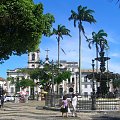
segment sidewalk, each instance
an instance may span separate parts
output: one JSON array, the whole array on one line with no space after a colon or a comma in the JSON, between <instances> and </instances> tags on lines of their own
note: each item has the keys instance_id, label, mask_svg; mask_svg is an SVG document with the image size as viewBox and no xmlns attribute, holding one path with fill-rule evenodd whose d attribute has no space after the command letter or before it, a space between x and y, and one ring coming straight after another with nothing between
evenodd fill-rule
<instances>
[{"instance_id":1,"label":"sidewalk","mask_svg":"<svg viewBox=\"0 0 120 120\"><path fill-rule=\"evenodd\" d=\"M103 110L105 111L100 110L102 111L98 110L79 110L81 111L77 111L77 115L78 117L77 118L73 118L73 116L71 119L71 114L68 114L70 118L70 119L77 120L77 119L84 120L120 120L120 111L116 111L112 110L108 111ZM60 109L60 108L51 107L43 106L43 110L44 109L48 111L58 111L59 113ZM38 106L35 108L39 110L40 106Z\"/></svg>"},{"instance_id":2,"label":"sidewalk","mask_svg":"<svg viewBox=\"0 0 120 120\"><path fill-rule=\"evenodd\" d=\"M120 120L120 112L98 112L94 111L90 112L91 111L85 112L77 112L78 117L71 117L71 115L70 113L68 118L63 117L61 116L61 112L60 111L50 110L43 109L44 105L45 107L45 102L43 101L37 101L33 100L26 103L13 103L9 102L5 103L4 108L0 109L0 120L67 120L65 119L70 120L68 119L73 120ZM39 109L37 109L38 107L39 105Z\"/></svg>"}]
</instances>

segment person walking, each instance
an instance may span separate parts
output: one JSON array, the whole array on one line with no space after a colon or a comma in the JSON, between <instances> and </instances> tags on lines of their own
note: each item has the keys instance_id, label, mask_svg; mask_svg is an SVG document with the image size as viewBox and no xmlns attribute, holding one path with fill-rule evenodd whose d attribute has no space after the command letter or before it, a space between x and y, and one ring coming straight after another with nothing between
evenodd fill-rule
<instances>
[{"instance_id":1,"label":"person walking","mask_svg":"<svg viewBox=\"0 0 120 120\"><path fill-rule=\"evenodd\" d=\"M77 105L77 96L74 94L72 94L72 100L71 100L73 111L72 110L72 115L73 117L77 117L76 109Z\"/></svg>"},{"instance_id":2,"label":"person walking","mask_svg":"<svg viewBox=\"0 0 120 120\"><path fill-rule=\"evenodd\" d=\"M3 108L4 104L4 95L2 95L1 98L1 108Z\"/></svg>"},{"instance_id":3,"label":"person walking","mask_svg":"<svg viewBox=\"0 0 120 120\"><path fill-rule=\"evenodd\" d=\"M68 117L68 102L66 96L63 96L62 105L60 110L62 113L62 117L64 117L64 113L66 113L66 117Z\"/></svg>"}]
</instances>

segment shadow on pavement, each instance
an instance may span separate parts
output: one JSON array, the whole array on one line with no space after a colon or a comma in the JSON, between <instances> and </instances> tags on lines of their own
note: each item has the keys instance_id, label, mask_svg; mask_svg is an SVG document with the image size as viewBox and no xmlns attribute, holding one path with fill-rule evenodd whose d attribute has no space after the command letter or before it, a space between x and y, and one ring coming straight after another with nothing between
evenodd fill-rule
<instances>
[{"instance_id":1,"label":"shadow on pavement","mask_svg":"<svg viewBox=\"0 0 120 120\"><path fill-rule=\"evenodd\" d=\"M120 117L116 117L108 116L100 116L98 117L93 117L92 120L120 120Z\"/></svg>"}]
</instances>

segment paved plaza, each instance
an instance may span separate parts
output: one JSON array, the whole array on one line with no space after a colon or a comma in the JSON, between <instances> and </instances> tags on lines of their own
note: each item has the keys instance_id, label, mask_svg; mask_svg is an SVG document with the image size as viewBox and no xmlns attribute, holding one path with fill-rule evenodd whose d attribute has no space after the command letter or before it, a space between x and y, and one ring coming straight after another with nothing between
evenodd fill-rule
<instances>
[{"instance_id":1,"label":"paved plaza","mask_svg":"<svg viewBox=\"0 0 120 120\"><path fill-rule=\"evenodd\" d=\"M64 118L62 117L60 112L59 111L47 110L43 109L44 103L44 101L30 101L27 103L15 103L7 102L4 104L4 108L1 108L0 111L0 120L70 120L68 119L73 120L120 120L120 112L98 112L94 111L96 112L91 111L83 112L78 112L78 117L72 117L70 113L68 118ZM39 110L35 108L40 105Z\"/></svg>"}]
</instances>

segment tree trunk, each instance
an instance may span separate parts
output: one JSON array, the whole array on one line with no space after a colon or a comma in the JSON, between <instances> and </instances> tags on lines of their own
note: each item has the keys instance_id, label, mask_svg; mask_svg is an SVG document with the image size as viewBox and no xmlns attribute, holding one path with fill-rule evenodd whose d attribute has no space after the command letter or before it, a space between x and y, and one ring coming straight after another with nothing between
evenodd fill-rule
<instances>
[{"instance_id":1,"label":"tree trunk","mask_svg":"<svg viewBox=\"0 0 120 120\"><path fill-rule=\"evenodd\" d=\"M60 37L58 35L58 71L59 73L60 65ZM57 95L58 93L58 83L57 85Z\"/></svg>"},{"instance_id":2,"label":"tree trunk","mask_svg":"<svg viewBox=\"0 0 120 120\"><path fill-rule=\"evenodd\" d=\"M80 26L82 25L79 25L79 95L81 95L81 31Z\"/></svg>"},{"instance_id":3,"label":"tree trunk","mask_svg":"<svg viewBox=\"0 0 120 120\"><path fill-rule=\"evenodd\" d=\"M96 60L96 71L98 74L98 60ZM96 58L98 58L98 48L96 46Z\"/></svg>"},{"instance_id":4,"label":"tree trunk","mask_svg":"<svg viewBox=\"0 0 120 120\"><path fill-rule=\"evenodd\" d=\"M58 68L60 68L60 57L59 59L60 55L60 37L58 35Z\"/></svg>"},{"instance_id":5,"label":"tree trunk","mask_svg":"<svg viewBox=\"0 0 120 120\"><path fill-rule=\"evenodd\" d=\"M98 74L98 60L96 60L96 71ZM96 44L96 58L98 58L98 49ZM98 82L96 80L96 88L98 88Z\"/></svg>"}]
</instances>

